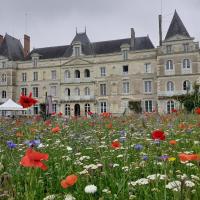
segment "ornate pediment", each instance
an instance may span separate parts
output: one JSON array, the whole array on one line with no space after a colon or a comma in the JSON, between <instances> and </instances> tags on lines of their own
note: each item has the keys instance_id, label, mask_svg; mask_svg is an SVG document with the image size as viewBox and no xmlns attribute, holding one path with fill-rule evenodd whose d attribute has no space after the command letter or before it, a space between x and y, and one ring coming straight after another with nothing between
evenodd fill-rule
<instances>
[{"instance_id":1,"label":"ornate pediment","mask_svg":"<svg viewBox=\"0 0 200 200\"><path fill-rule=\"evenodd\" d=\"M64 63L63 66L73 66L80 65L78 66L83 65L89 65L94 64L92 62L79 58L74 58Z\"/></svg>"}]
</instances>

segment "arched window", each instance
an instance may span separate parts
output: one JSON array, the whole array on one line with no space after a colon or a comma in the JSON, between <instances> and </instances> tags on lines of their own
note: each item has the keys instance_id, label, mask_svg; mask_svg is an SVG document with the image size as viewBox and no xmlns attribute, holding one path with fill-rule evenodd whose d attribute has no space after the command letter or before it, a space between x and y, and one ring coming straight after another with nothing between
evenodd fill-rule
<instances>
[{"instance_id":1,"label":"arched window","mask_svg":"<svg viewBox=\"0 0 200 200\"><path fill-rule=\"evenodd\" d=\"M84 77L88 78L89 76L90 78L90 71L87 69L85 69L84 73Z\"/></svg>"},{"instance_id":2,"label":"arched window","mask_svg":"<svg viewBox=\"0 0 200 200\"><path fill-rule=\"evenodd\" d=\"M70 71L69 70L65 70L64 75L64 79L65 81L69 79L70 77Z\"/></svg>"},{"instance_id":3,"label":"arched window","mask_svg":"<svg viewBox=\"0 0 200 200\"><path fill-rule=\"evenodd\" d=\"M175 108L175 104L174 101L171 100L167 102L167 113L171 113L174 108Z\"/></svg>"},{"instance_id":4,"label":"arched window","mask_svg":"<svg viewBox=\"0 0 200 200\"><path fill-rule=\"evenodd\" d=\"M79 88L75 88L75 96L80 96L80 89Z\"/></svg>"},{"instance_id":5,"label":"arched window","mask_svg":"<svg viewBox=\"0 0 200 200\"><path fill-rule=\"evenodd\" d=\"M90 108L90 104L85 104L85 115L89 114L87 113L91 111Z\"/></svg>"},{"instance_id":6,"label":"arched window","mask_svg":"<svg viewBox=\"0 0 200 200\"><path fill-rule=\"evenodd\" d=\"M4 89L2 92L2 98L6 98L6 91Z\"/></svg>"},{"instance_id":7,"label":"arched window","mask_svg":"<svg viewBox=\"0 0 200 200\"><path fill-rule=\"evenodd\" d=\"M167 84L167 91L169 92L174 91L174 83L172 81L168 81Z\"/></svg>"},{"instance_id":8,"label":"arched window","mask_svg":"<svg viewBox=\"0 0 200 200\"><path fill-rule=\"evenodd\" d=\"M166 65L166 70L173 70L173 61L171 60L167 60Z\"/></svg>"},{"instance_id":9,"label":"arched window","mask_svg":"<svg viewBox=\"0 0 200 200\"><path fill-rule=\"evenodd\" d=\"M70 116L71 112L70 111L70 106L71 105L67 104L65 106L65 114L66 116Z\"/></svg>"},{"instance_id":10,"label":"arched window","mask_svg":"<svg viewBox=\"0 0 200 200\"><path fill-rule=\"evenodd\" d=\"M184 59L183 62L183 69L190 69L191 65L190 60L188 59Z\"/></svg>"},{"instance_id":11,"label":"arched window","mask_svg":"<svg viewBox=\"0 0 200 200\"><path fill-rule=\"evenodd\" d=\"M79 70L75 70L75 78L80 78L80 71Z\"/></svg>"},{"instance_id":12,"label":"arched window","mask_svg":"<svg viewBox=\"0 0 200 200\"><path fill-rule=\"evenodd\" d=\"M189 91L191 89L191 85L189 80L185 80L183 83L183 90L185 91Z\"/></svg>"},{"instance_id":13,"label":"arched window","mask_svg":"<svg viewBox=\"0 0 200 200\"><path fill-rule=\"evenodd\" d=\"M6 74L2 74L2 78L1 76L2 82L4 82L5 83L7 79L7 78Z\"/></svg>"},{"instance_id":14,"label":"arched window","mask_svg":"<svg viewBox=\"0 0 200 200\"><path fill-rule=\"evenodd\" d=\"M70 89L68 88L65 89L65 94L66 96L70 96Z\"/></svg>"},{"instance_id":15,"label":"arched window","mask_svg":"<svg viewBox=\"0 0 200 200\"><path fill-rule=\"evenodd\" d=\"M87 87L85 89L85 94L86 96L90 95L90 89L91 88Z\"/></svg>"}]
</instances>

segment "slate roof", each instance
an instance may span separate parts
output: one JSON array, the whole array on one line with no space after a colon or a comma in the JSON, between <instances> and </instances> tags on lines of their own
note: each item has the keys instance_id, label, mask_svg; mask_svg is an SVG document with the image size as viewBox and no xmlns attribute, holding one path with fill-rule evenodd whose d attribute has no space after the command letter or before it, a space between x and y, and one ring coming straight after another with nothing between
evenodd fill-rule
<instances>
[{"instance_id":1,"label":"slate roof","mask_svg":"<svg viewBox=\"0 0 200 200\"><path fill-rule=\"evenodd\" d=\"M7 57L9 60L13 60L14 61L19 60L23 60L24 58L23 48L21 43L20 40L17 39L7 34L6 34L1 45L0 46L0 55Z\"/></svg>"},{"instance_id":2,"label":"slate roof","mask_svg":"<svg viewBox=\"0 0 200 200\"><path fill-rule=\"evenodd\" d=\"M120 52L122 48L120 48L122 44L130 44L131 38L129 38L114 40L104 41L91 43L86 33L82 33L77 33L72 41L71 45L62 46L50 47L34 49L30 54L29 57L30 60L30 55L34 53L38 53L39 54L41 59L46 59L64 57L70 57L72 54L73 48L72 46L73 42L78 41L81 42L83 54L88 55L94 55L110 53ZM135 46L134 50L138 50L153 49L154 47L149 37L147 36L145 37L136 37L135 40Z\"/></svg>"},{"instance_id":3,"label":"slate roof","mask_svg":"<svg viewBox=\"0 0 200 200\"><path fill-rule=\"evenodd\" d=\"M188 37L190 37L190 36L184 25L177 12L176 13L176 9L172 20L167 33L165 39L166 40L176 35L180 35Z\"/></svg>"}]
</instances>

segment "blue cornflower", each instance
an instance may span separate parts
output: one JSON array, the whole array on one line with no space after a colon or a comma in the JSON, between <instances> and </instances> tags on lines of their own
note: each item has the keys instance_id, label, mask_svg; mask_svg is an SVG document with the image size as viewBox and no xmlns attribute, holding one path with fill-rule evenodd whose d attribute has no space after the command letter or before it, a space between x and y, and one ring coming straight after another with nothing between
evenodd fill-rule
<instances>
[{"instance_id":1,"label":"blue cornflower","mask_svg":"<svg viewBox=\"0 0 200 200\"><path fill-rule=\"evenodd\" d=\"M169 156L167 155L163 155L158 158L164 161L168 160Z\"/></svg>"},{"instance_id":2,"label":"blue cornflower","mask_svg":"<svg viewBox=\"0 0 200 200\"><path fill-rule=\"evenodd\" d=\"M147 155L143 155L142 158L144 161L148 160L148 156Z\"/></svg>"},{"instance_id":3,"label":"blue cornflower","mask_svg":"<svg viewBox=\"0 0 200 200\"><path fill-rule=\"evenodd\" d=\"M122 131L119 131L119 133L121 137L125 137L126 136L126 132L124 130L120 130Z\"/></svg>"},{"instance_id":4,"label":"blue cornflower","mask_svg":"<svg viewBox=\"0 0 200 200\"><path fill-rule=\"evenodd\" d=\"M40 139L35 140L25 141L25 145L26 144L30 147L38 146L41 142L40 143Z\"/></svg>"},{"instance_id":5,"label":"blue cornflower","mask_svg":"<svg viewBox=\"0 0 200 200\"><path fill-rule=\"evenodd\" d=\"M13 144L13 141L7 141L7 144L8 148L12 149L16 147L17 146L14 142Z\"/></svg>"},{"instance_id":6,"label":"blue cornflower","mask_svg":"<svg viewBox=\"0 0 200 200\"><path fill-rule=\"evenodd\" d=\"M126 137L123 137L123 136L119 138L119 141L122 143L126 141Z\"/></svg>"},{"instance_id":7,"label":"blue cornflower","mask_svg":"<svg viewBox=\"0 0 200 200\"><path fill-rule=\"evenodd\" d=\"M134 149L138 151L142 150L143 148L144 147L140 144L136 144L135 146L134 144Z\"/></svg>"}]
</instances>

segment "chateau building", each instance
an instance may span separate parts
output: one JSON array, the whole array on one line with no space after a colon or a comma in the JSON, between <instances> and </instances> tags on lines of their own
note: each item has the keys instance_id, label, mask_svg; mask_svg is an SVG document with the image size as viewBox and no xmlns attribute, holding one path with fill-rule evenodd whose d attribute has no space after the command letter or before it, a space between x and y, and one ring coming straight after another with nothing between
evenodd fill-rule
<instances>
[{"instance_id":1,"label":"chateau building","mask_svg":"<svg viewBox=\"0 0 200 200\"><path fill-rule=\"evenodd\" d=\"M45 94L51 95L53 100L53 111L58 112L62 112L65 116L84 115L89 111L97 113L108 112L119 115L128 111L128 101L136 101L141 102L141 106L144 112L152 112L155 108L160 112L170 112L174 108L179 108L179 103L169 97L175 95L184 94L192 90L192 84L199 79L200 69L200 56L199 43L194 41L188 32L176 11L174 15L164 40L162 39L161 16L159 17L160 21L160 45L155 48L148 36L140 37L136 37L134 29L131 27L131 33L129 38L99 42L91 42L88 37L86 31L82 33L76 33L70 45L33 49L30 53L30 37L24 34L24 46L23 48L19 40L6 34L4 37L0 35L0 103L5 102L9 97L18 102L19 97L22 92L27 95L31 92L39 103L32 108L32 113L36 114L39 112L40 104L45 102Z\"/></svg>"}]
</instances>

